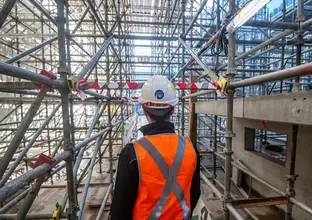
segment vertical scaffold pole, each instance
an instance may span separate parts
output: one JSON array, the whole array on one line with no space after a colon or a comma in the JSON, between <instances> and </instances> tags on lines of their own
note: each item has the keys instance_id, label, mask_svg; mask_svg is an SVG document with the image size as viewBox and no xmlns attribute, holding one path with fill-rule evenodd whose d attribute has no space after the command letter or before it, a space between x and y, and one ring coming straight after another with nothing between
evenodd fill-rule
<instances>
[{"instance_id":1,"label":"vertical scaffold pole","mask_svg":"<svg viewBox=\"0 0 312 220\"><path fill-rule=\"evenodd\" d=\"M285 45L283 44L281 49L281 58L280 69L284 69L285 52ZM282 13L282 22L285 22L286 4L286 0L283 0ZM283 80L280 80L280 93L284 92L283 91ZM285 37L283 37L282 40L283 43L285 42Z\"/></svg>"},{"instance_id":2,"label":"vertical scaffold pole","mask_svg":"<svg viewBox=\"0 0 312 220\"><path fill-rule=\"evenodd\" d=\"M217 173L216 169L217 163L217 155L216 157L217 149L217 144L218 138L217 140L218 130L218 122L217 124L218 116L216 115L214 115L214 127L213 125L214 130L213 149L214 153L213 154L213 182L216 186L216 182L215 180L217 177ZM220 0L215 1L217 5L216 9L217 19L216 30L219 30L220 28L221 21L220 20L220 12L221 14L220 5ZM219 54L217 54L216 57L216 67L219 66ZM217 100L217 93L215 93L215 100ZM218 71L216 71L217 76L218 75Z\"/></svg>"},{"instance_id":3,"label":"vertical scaffold pole","mask_svg":"<svg viewBox=\"0 0 312 220\"><path fill-rule=\"evenodd\" d=\"M225 172L224 187L225 185L224 192L224 220L229 220L230 216L227 206L231 199L231 187L232 169L232 165L231 163L233 151L232 150L232 139L234 135L233 130L233 105L234 89L227 89L227 100L226 131L225 138L226 136L226 145L224 153L225 155ZM235 64L235 32L233 32L228 34L228 63L227 76L229 85L234 79L235 73L236 75ZM235 11L235 0L230 0L229 5L228 18L231 18Z\"/></svg>"},{"instance_id":4,"label":"vertical scaffold pole","mask_svg":"<svg viewBox=\"0 0 312 220\"><path fill-rule=\"evenodd\" d=\"M112 124L111 117L111 94L110 90L107 90L107 95L109 98L108 102L107 103L108 123L108 126L110 126L110 130L108 132L108 140L109 158L109 165L110 179L110 183L113 187L113 156L112 139L112 135L111 122ZM107 82L111 81L110 80L109 61L109 53L107 49L106 51L106 72ZM108 28L108 1L106 0L104 1L105 7L105 26L107 30ZM113 191L112 190L111 193L111 197L113 193Z\"/></svg>"},{"instance_id":5,"label":"vertical scaffold pole","mask_svg":"<svg viewBox=\"0 0 312 220\"><path fill-rule=\"evenodd\" d=\"M287 185L286 193L289 199L288 198L287 210L285 218L287 220L291 220L292 218L292 210L293 205L289 198L291 198L295 196L295 183L297 176L295 173L296 154L297 144L298 125L293 125L292 128L292 143L290 151L290 158L289 171L287 176L286 174L286 178L288 182ZM304 20L303 7L303 2L302 0L298 0L296 21L299 26L299 30L297 31L296 50L296 66L302 65L301 64L301 58L302 46L304 43L303 34L302 36L303 32L301 25ZM300 92L300 78L299 76L295 78L294 88L294 92Z\"/></svg>"},{"instance_id":6,"label":"vertical scaffold pole","mask_svg":"<svg viewBox=\"0 0 312 220\"><path fill-rule=\"evenodd\" d=\"M183 98L181 101L182 106L181 107L182 112L181 113L181 135L184 136L185 130L185 101ZM181 4L182 22L182 27L181 36L184 36L185 32L185 10L186 0L181 0ZM185 47L182 47L182 67L184 66L185 62ZM185 70L183 67L182 74L182 82L185 82ZM182 98L185 94L184 90L183 89L182 92Z\"/></svg>"},{"instance_id":7,"label":"vertical scaffold pole","mask_svg":"<svg viewBox=\"0 0 312 220\"><path fill-rule=\"evenodd\" d=\"M119 54L118 53L119 59L119 81L121 82L123 81L122 70L122 54L121 39L119 38L118 40ZM121 4L120 0L118 0L118 15L117 17L119 25L118 26L118 35L122 34L121 33ZM123 102L121 102L120 107L121 105L120 112L121 116L121 120L124 121L124 113ZM120 90L120 95L122 98L123 92L123 90ZM124 137L122 133L122 144L123 142L123 137ZM122 130L124 130L124 126L122 126ZM113 175L112 173L111 176ZM125 33L125 30L124 31ZM126 51L126 48L125 49Z\"/></svg>"},{"instance_id":8,"label":"vertical scaffold pole","mask_svg":"<svg viewBox=\"0 0 312 220\"><path fill-rule=\"evenodd\" d=\"M62 107L63 130L64 140L64 151L70 152L70 156L66 160L67 189L68 193L69 202L68 209L68 219L73 220L77 220L77 211L78 207L77 202L77 197L75 183L75 178L73 172L73 163L75 155L73 149L73 145L71 142L70 128L69 105L69 96L70 92L68 88L64 88L60 90L61 95ZM58 40L59 62L58 73L61 79L67 82L68 69L66 65L66 54L65 47L66 49L65 36L65 25L66 21L64 12L65 8L65 0L58 0L57 3L57 18L56 18L58 30Z\"/></svg>"},{"instance_id":9,"label":"vertical scaffold pole","mask_svg":"<svg viewBox=\"0 0 312 220\"><path fill-rule=\"evenodd\" d=\"M285 219L287 220L291 220L292 218L292 209L293 205L291 201L289 200L293 197L295 197L295 182L298 175L295 174L296 151L297 147L297 139L298 129L298 125L293 125L292 128L292 142L290 152L289 164L288 173L286 176L287 184L286 194L288 197L288 201L286 214Z\"/></svg>"},{"instance_id":10,"label":"vertical scaffold pole","mask_svg":"<svg viewBox=\"0 0 312 220\"><path fill-rule=\"evenodd\" d=\"M75 133L74 126L75 128L74 117L74 103L73 96L71 93L69 96L70 114L70 126L71 140L74 147L75 145ZM67 60L68 74L70 74L72 73L71 68L71 53L70 49L71 41L70 32L69 23L70 22L66 22L66 30L67 48ZM69 21L69 4L67 4L66 7L66 17L67 21Z\"/></svg>"},{"instance_id":11,"label":"vertical scaffold pole","mask_svg":"<svg viewBox=\"0 0 312 220\"><path fill-rule=\"evenodd\" d=\"M296 50L296 64L297 66L301 64L301 57L302 47L304 43L303 34L302 24L304 21L304 5L303 0L298 0L297 3L297 14L296 21L299 26L299 30L297 30ZM300 92L300 78L298 75L296 78L295 76L294 91L295 92Z\"/></svg>"},{"instance_id":12,"label":"vertical scaffold pole","mask_svg":"<svg viewBox=\"0 0 312 220\"><path fill-rule=\"evenodd\" d=\"M168 23L167 32L167 36L169 36L170 32L170 16L171 8L171 4L170 0L167 0L167 8L168 14L167 12L168 18ZM171 77L171 76L170 67L171 69L170 60L170 55L171 57L170 49L171 41L168 41L167 44L168 44L167 47L168 53L167 53L168 55L168 59L167 59L169 63L168 66L168 79L172 78Z\"/></svg>"}]
</instances>

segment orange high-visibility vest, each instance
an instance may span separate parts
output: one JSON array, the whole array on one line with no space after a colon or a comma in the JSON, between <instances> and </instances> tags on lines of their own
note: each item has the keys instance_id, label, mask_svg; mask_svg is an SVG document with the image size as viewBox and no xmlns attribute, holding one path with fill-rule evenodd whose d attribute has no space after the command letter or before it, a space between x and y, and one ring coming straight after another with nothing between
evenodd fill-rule
<instances>
[{"instance_id":1,"label":"orange high-visibility vest","mask_svg":"<svg viewBox=\"0 0 312 220\"><path fill-rule=\"evenodd\" d=\"M196 155L194 147L189 139L175 134L162 134L164 135L145 136L139 140L134 144L137 158L139 173L139 186L138 193L133 213L133 220L152 220L156 219L165 220L186 220L190 219L190 191L193 177L196 167Z\"/></svg>"}]
</instances>

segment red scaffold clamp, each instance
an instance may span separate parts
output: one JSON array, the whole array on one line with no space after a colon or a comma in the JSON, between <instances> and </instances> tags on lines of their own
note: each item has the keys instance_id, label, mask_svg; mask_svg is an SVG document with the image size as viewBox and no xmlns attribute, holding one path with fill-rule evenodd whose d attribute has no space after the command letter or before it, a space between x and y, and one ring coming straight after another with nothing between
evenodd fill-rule
<instances>
[{"instance_id":1,"label":"red scaffold clamp","mask_svg":"<svg viewBox=\"0 0 312 220\"><path fill-rule=\"evenodd\" d=\"M40 154L37 160L34 165L34 169L35 168L45 163L47 163L52 164L56 162L56 160L55 159L44 154ZM45 175L46 175L50 174L50 170L48 170ZM39 177L35 180L38 181L40 177Z\"/></svg>"},{"instance_id":2,"label":"red scaffold clamp","mask_svg":"<svg viewBox=\"0 0 312 220\"><path fill-rule=\"evenodd\" d=\"M40 76L41 75L51 78L49 79L56 79L57 77L56 75L47 71L42 69L40 72ZM53 91L53 87L51 86L46 85L42 83L36 83L37 86L40 87L40 92L44 90L48 90Z\"/></svg>"}]
</instances>

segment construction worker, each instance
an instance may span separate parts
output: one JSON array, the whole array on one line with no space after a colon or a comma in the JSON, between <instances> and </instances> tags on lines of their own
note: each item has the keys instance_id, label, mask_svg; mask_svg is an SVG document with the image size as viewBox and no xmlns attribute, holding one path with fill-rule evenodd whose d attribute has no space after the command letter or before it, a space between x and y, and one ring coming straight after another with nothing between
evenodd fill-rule
<instances>
[{"instance_id":1,"label":"construction worker","mask_svg":"<svg viewBox=\"0 0 312 220\"><path fill-rule=\"evenodd\" d=\"M144 113L150 124L143 126L140 130L144 136L135 142L127 144L120 154L116 180L111 209L111 220L141 220L150 219L177 220L189 220L200 196L200 167L198 152L193 146L189 138L175 134L174 124L170 122L170 117L174 111L174 106L178 104L178 98L174 87L171 82L161 75L155 75L144 84L139 102L142 105Z\"/></svg>"}]
</instances>

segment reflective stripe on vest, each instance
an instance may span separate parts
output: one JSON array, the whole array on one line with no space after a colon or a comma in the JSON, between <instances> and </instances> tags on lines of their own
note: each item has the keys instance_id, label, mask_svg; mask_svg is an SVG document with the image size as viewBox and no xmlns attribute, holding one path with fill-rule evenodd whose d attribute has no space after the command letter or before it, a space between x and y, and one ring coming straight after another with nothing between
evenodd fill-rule
<instances>
[{"instance_id":1,"label":"reflective stripe on vest","mask_svg":"<svg viewBox=\"0 0 312 220\"><path fill-rule=\"evenodd\" d=\"M157 202L147 220L155 220L159 218L171 192L173 192L179 202L181 207L183 211L184 220L189 220L190 210L186 204L186 200L184 196L184 192L179 184L176 179L177 173L178 173L184 156L184 152L186 144L185 142L185 138L179 135L178 138L178 146L171 169L163 157L152 143L148 140L144 138L138 140L138 144L140 144L149 154L157 165L166 181L162 194L160 198Z\"/></svg>"}]
</instances>

